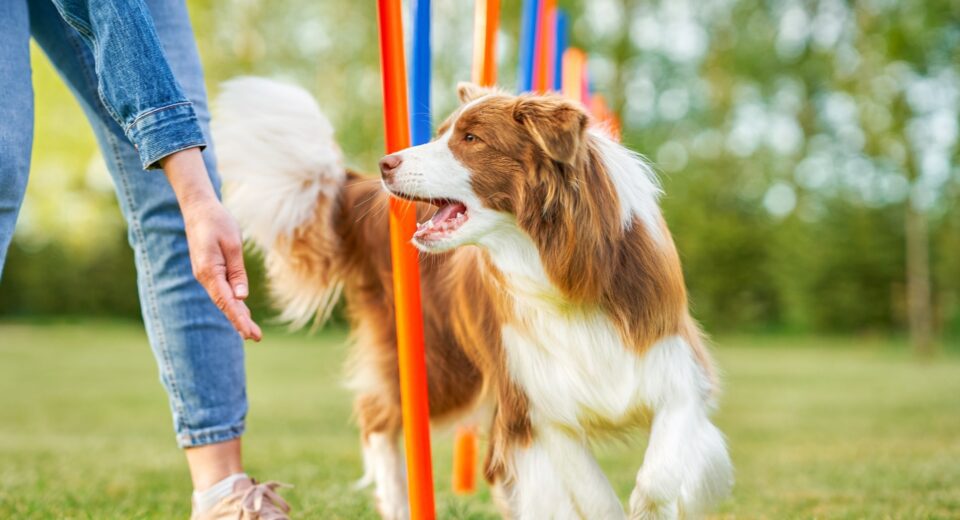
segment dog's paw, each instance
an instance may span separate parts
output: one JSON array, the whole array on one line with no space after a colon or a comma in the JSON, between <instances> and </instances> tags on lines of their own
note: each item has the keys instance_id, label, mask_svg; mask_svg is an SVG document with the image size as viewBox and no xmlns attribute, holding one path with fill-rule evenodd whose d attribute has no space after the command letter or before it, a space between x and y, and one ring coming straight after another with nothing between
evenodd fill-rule
<instances>
[{"instance_id":1,"label":"dog's paw","mask_svg":"<svg viewBox=\"0 0 960 520\"><path fill-rule=\"evenodd\" d=\"M394 500L384 500L377 496L376 503L377 509L380 515L383 520L409 520L409 513L406 502L405 500L399 502Z\"/></svg>"},{"instance_id":2,"label":"dog's paw","mask_svg":"<svg viewBox=\"0 0 960 520\"><path fill-rule=\"evenodd\" d=\"M677 500L673 500L668 502L656 502L650 499L637 487L632 493L630 499L630 520L676 520L680 518L680 508Z\"/></svg>"},{"instance_id":3,"label":"dog's paw","mask_svg":"<svg viewBox=\"0 0 960 520\"><path fill-rule=\"evenodd\" d=\"M355 481L351 485L351 489L355 491L359 491L367 488L371 486L375 481L372 472L366 472L361 478Z\"/></svg>"}]
</instances>

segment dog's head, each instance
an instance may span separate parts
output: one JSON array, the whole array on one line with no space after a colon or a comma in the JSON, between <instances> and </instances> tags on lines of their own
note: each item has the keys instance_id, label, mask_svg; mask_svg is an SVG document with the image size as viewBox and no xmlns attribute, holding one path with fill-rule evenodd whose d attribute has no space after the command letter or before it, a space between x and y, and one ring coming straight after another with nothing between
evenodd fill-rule
<instances>
[{"instance_id":1,"label":"dog's head","mask_svg":"<svg viewBox=\"0 0 960 520\"><path fill-rule=\"evenodd\" d=\"M440 208L433 217L419 226L413 242L422 250L428 252L444 251L467 243L477 243L508 217L522 220L523 213L545 209L557 194L554 185L563 184L564 171L578 166L586 154L585 143L588 116L580 106L557 96L515 96L469 84L461 84L458 89L461 106L440 126L436 140L383 158L380 163L384 184L391 193L403 199L426 201Z\"/></svg>"},{"instance_id":2,"label":"dog's head","mask_svg":"<svg viewBox=\"0 0 960 520\"><path fill-rule=\"evenodd\" d=\"M439 208L432 218L420 225L412 240L424 252L441 252L466 244L490 245L501 235L520 230L533 242L550 277L556 282L564 278L574 285L580 284L569 277L593 278L588 271L607 270L595 274L602 278L609 276L627 234L640 227L645 241L653 243L664 233L656 200L659 191L648 167L639 157L588 126L588 115L579 104L555 95L515 95L462 83L458 89L461 106L438 128L438 137L431 142L384 157L380 164L384 186L398 198L432 203Z\"/></svg>"}]
</instances>

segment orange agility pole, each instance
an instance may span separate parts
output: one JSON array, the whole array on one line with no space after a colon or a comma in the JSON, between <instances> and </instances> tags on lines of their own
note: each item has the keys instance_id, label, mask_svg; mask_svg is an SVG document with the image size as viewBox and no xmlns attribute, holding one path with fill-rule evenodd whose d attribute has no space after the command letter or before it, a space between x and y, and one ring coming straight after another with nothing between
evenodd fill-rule
<instances>
[{"instance_id":1,"label":"orange agility pole","mask_svg":"<svg viewBox=\"0 0 960 520\"><path fill-rule=\"evenodd\" d=\"M594 117L614 140L620 141L621 137L620 121L614 112L611 111L605 97L598 93L591 96L589 109Z\"/></svg>"},{"instance_id":2,"label":"orange agility pole","mask_svg":"<svg viewBox=\"0 0 960 520\"><path fill-rule=\"evenodd\" d=\"M418 263L418 253L410 242L416 227L415 206L410 203L390 198L390 235L395 303L400 385L407 465L410 518L414 520L434 520L435 512L430 445L429 413ZM378 14L384 108L386 153L392 153L408 147L410 142L402 20L400 0L378 0Z\"/></svg>"},{"instance_id":3,"label":"orange agility pole","mask_svg":"<svg viewBox=\"0 0 960 520\"><path fill-rule=\"evenodd\" d=\"M453 490L455 494L464 495L474 493L476 486L476 465L479 442L477 436L475 426L469 425L457 429L454 448L453 473Z\"/></svg>"},{"instance_id":4,"label":"orange agility pole","mask_svg":"<svg viewBox=\"0 0 960 520\"><path fill-rule=\"evenodd\" d=\"M583 78L586 58L583 52L579 49L570 47L563 53L562 80L562 86L563 94L570 99L582 102L584 98L583 85Z\"/></svg>"},{"instance_id":5,"label":"orange agility pole","mask_svg":"<svg viewBox=\"0 0 960 520\"><path fill-rule=\"evenodd\" d=\"M483 86L493 86L497 80L496 57L496 36L499 22L500 0L476 0L475 9L474 42L472 81Z\"/></svg>"},{"instance_id":6,"label":"orange agility pole","mask_svg":"<svg viewBox=\"0 0 960 520\"><path fill-rule=\"evenodd\" d=\"M474 43L472 81L482 86L494 86L497 79L496 54L496 36L498 28L500 4L499 0L476 0L475 7ZM476 474L478 443L476 428L472 423L457 429L454 446L452 489L457 494L464 495L476 492Z\"/></svg>"}]
</instances>

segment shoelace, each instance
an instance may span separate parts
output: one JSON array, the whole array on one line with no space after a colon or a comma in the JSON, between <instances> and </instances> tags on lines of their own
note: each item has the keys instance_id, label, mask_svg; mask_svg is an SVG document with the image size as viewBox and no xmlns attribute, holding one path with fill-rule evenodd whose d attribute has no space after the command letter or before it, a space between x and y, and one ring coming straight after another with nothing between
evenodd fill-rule
<instances>
[{"instance_id":1,"label":"shoelace","mask_svg":"<svg viewBox=\"0 0 960 520\"><path fill-rule=\"evenodd\" d=\"M241 499L241 506L243 511L249 513L255 513L263 520L287 520L289 516L285 515L290 511L290 506L275 492L279 488L292 488L293 486L288 484L272 481L261 483L254 481L254 485L245 491ZM268 506L264 509L265 502Z\"/></svg>"}]
</instances>

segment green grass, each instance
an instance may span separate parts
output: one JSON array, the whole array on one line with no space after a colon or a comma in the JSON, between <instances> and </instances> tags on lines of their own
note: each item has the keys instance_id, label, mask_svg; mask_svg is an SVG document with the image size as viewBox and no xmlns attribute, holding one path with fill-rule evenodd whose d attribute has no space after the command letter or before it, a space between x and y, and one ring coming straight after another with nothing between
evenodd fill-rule
<instances>
[{"instance_id":1,"label":"green grass","mask_svg":"<svg viewBox=\"0 0 960 520\"><path fill-rule=\"evenodd\" d=\"M717 421L728 436L739 479L733 497L722 505L718 516L744 518L960 518L960 359L949 356L923 363L913 360L899 342L867 339L744 337L718 339L716 351L725 373L726 389ZM134 324L80 322L43 324L0 322L0 518L186 518L190 486L182 456L175 446L165 400L143 332ZM286 494L301 518L374 518L368 491L352 491L350 484L361 472L356 430L350 419L350 394L340 386L340 363L345 354L344 334L336 330L311 337L269 330L268 340L248 348L250 414L245 449L248 473L297 484ZM494 518L486 489L470 499L454 497L449 491L451 438L447 433L433 437L440 518ZM598 447L600 459L621 496L628 495L645 446L640 435L635 442Z\"/></svg>"}]
</instances>

